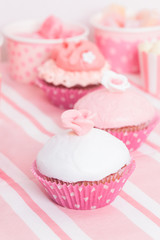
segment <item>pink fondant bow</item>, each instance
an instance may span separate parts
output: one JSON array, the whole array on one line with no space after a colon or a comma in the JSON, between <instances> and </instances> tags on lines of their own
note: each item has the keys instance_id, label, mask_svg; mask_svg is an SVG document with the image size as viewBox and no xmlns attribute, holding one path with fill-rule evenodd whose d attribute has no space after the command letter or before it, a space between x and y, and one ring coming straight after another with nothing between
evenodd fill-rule
<instances>
[{"instance_id":1,"label":"pink fondant bow","mask_svg":"<svg viewBox=\"0 0 160 240\"><path fill-rule=\"evenodd\" d=\"M68 110L64 112L63 112L61 116L61 119L64 127L70 129L72 129L75 134L80 135L78 136L84 135L88 132L93 128L94 124L93 120L95 116L95 114L92 114L90 111L86 110Z\"/></svg>"}]
</instances>

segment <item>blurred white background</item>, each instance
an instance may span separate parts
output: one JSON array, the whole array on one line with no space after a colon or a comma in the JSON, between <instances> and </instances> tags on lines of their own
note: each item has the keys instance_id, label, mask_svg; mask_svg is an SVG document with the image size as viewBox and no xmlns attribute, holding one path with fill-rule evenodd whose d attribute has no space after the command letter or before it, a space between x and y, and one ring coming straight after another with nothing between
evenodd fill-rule
<instances>
[{"instance_id":1,"label":"blurred white background","mask_svg":"<svg viewBox=\"0 0 160 240\"><path fill-rule=\"evenodd\" d=\"M44 18L49 15L53 14L65 21L76 22L82 22L89 26L89 20L92 15L93 14L102 9L109 4L114 3L121 4L134 11L135 10L145 8L159 9L160 12L160 0L24 0L0 0L0 30L5 25L11 22L19 20L23 20L33 18ZM6 59L6 54L3 47L2 56L2 60Z\"/></svg>"},{"instance_id":2,"label":"blurred white background","mask_svg":"<svg viewBox=\"0 0 160 240\"><path fill-rule=\"evenodd\" d=\"M54 14L65 20L70 21L81 21L87 23L90 16L95 12L101 9L107 5L111 3L119 3L136 10L140 8L158 8L160 11L160 0L103 0L24 0L0 0L0 27L10 22L17 20L25 19L30 18L45 17L50 14Z\"/></svg>"}]
</instances>

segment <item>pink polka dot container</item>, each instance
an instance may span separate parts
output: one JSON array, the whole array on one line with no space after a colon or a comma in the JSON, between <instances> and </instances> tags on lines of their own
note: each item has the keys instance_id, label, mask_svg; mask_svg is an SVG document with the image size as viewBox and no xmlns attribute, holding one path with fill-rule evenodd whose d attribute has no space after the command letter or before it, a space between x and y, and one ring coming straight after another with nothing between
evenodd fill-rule
<instances>
[{"instance_id":1,"label":"pink polka dot container","mask_svg":"<svg viewBox=\"0 0 160 240\"><path fill-rule=\"evenodd\" d=\"M119 73L139 73L140 70L138 56L138 44L143 41L157 38L160 39L160 26L147 27L135 28L118 28L107 26L101 25L100 21L102 17L102 13L98 13L91 18L91 23L93 27L94 31L94 35L95 41L97 45L109 63L111 67L111 69Z\"/></svg>"},{"instance_id":2,"label":"pink polka dot container","mask_svg":"<svg viewBox=\"0 0 160 240\"><path fill-rule=\"evenodd\" d=\"M100 181L90 182L85 182L69 183L57 180L58 179L49 178L43 175L38 171L36 166L36 162L34 162L32 170L33 173L45 189L49 197L57 204L66 208L78 210L92 210L103 207L112 203L119 194L125 183L134 170L135 168L135 162L132 160L129 164L124 166L117 172L108 176Z\"/></svg>"},{"instance_id":3,"label":"pink polka dot container","mask_svg":"<svg viewBox=\"0 0 160 240\"><path fill-rule=\"evenodd\" d=\"M51 51L54 47L64 42L63 38L52 39L38 38L36 36L32 38L30 35L38 30L43 21L39 20L25 20L27 21L16 22L8 25L4 28L3 32L6 39L6 43L8 56L9 66L9 71L12 78L17 81L25 83L33 83L37 76L37 67L47 59L50 57ZM87 28L80 24L66 24L67 27L79 32L79 35L74 36L65 38L65 41L79 41L87 38L89 32Z\"/></svg>"}]
</instances>

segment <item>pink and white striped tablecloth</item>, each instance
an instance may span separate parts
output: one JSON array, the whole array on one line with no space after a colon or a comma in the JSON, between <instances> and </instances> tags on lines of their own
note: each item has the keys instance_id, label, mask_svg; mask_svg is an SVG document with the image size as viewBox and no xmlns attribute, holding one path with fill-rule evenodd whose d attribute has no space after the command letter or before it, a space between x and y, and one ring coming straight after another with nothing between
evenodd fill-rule
<instances>
[{"instance_id":1,"label":"pink and white striped tablecloth","mask_svg":"<svg viewBox=\"0 0 160 240\"><path fill-rule=\"evenodd\" d=\"M3 78L0 119L0 222L0 239L5 240L35 240L39 239L46 240L59 239L66 240L70 239L81 240L87 240L91 239L98 240L139 240L160 239L160 123L155 129L140 149L133 154L137 166L135 171L116 200L109 206L100 209L89 211L78 211L62 208L53 203L46 195L30 171L32 163L35 160L37 153L43 145L58 129L58 122L61 111L51 105L47 100L43 92L36 87L18 84L8 78L5 64L3 67ZM160 101L148 95L147 96L160 113Z\"/></svg>"}]
</instances>

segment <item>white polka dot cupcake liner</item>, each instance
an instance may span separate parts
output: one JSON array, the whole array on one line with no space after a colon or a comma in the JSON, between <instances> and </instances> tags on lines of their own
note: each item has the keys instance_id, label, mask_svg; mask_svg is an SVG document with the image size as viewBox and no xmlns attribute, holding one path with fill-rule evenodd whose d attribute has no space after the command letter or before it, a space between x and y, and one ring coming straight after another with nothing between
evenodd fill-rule
<instances>
[{"instance_id":1,"label":"white polka dot cupcake liner","mask_svg":"<svg viewBox=\"0 0 160 240\"><path fill-rule=\"evenodd\" d=\"M86 87L82 88L83 87L77 88L68 88L61 86L63 87L58 87L51 84L46 83L45 81L38 79L35 82L35 84L41 88L46 94L51 103L57 107L63 109L72 109L74 105L80 98L89 93L92 91L99 89L101 86L102 85L97 85L89 87L90 86Z\"/></svg>"},{"instance_id":2,"label":"white polka dot cupcake liner","mask_svg":"<svg viewBox=\"0 0 160 240\"><path fill-rule=\"evenodd\" d=\"M57 204L63 207L78 210L91 210L103 207L112 203L117 196L120 192L123 186L129 177L135 169L135 161L132 160L129 165L127 165L118 171L118 172L107 177L103 181L95 182L69 183L65 183L61 181L55 180L50 180L46 177L41 174L37 169L36 165L36 161L34 162L32 170L33 173L45 189L50 198Z\"/></svg>"},{"instance_id":3,"label":"white polka dot cupcake liner","mask_svg":"<svg viewBox=\"0 0 160 240\"><path fill-rule=\"evenodd\" d=\"M153 121L152 121L142 129L141 128L140 126L135 127L131 127L119 129L115 130L117 129L111 130L113 129L107 129L106 131L110 133L119 139L124 142L130 152L134 151L139 148L141 144L145 141L148 136L157 124L159 122L159 118L160 117L156 116Z\"/></svg>"}]
</instances>

